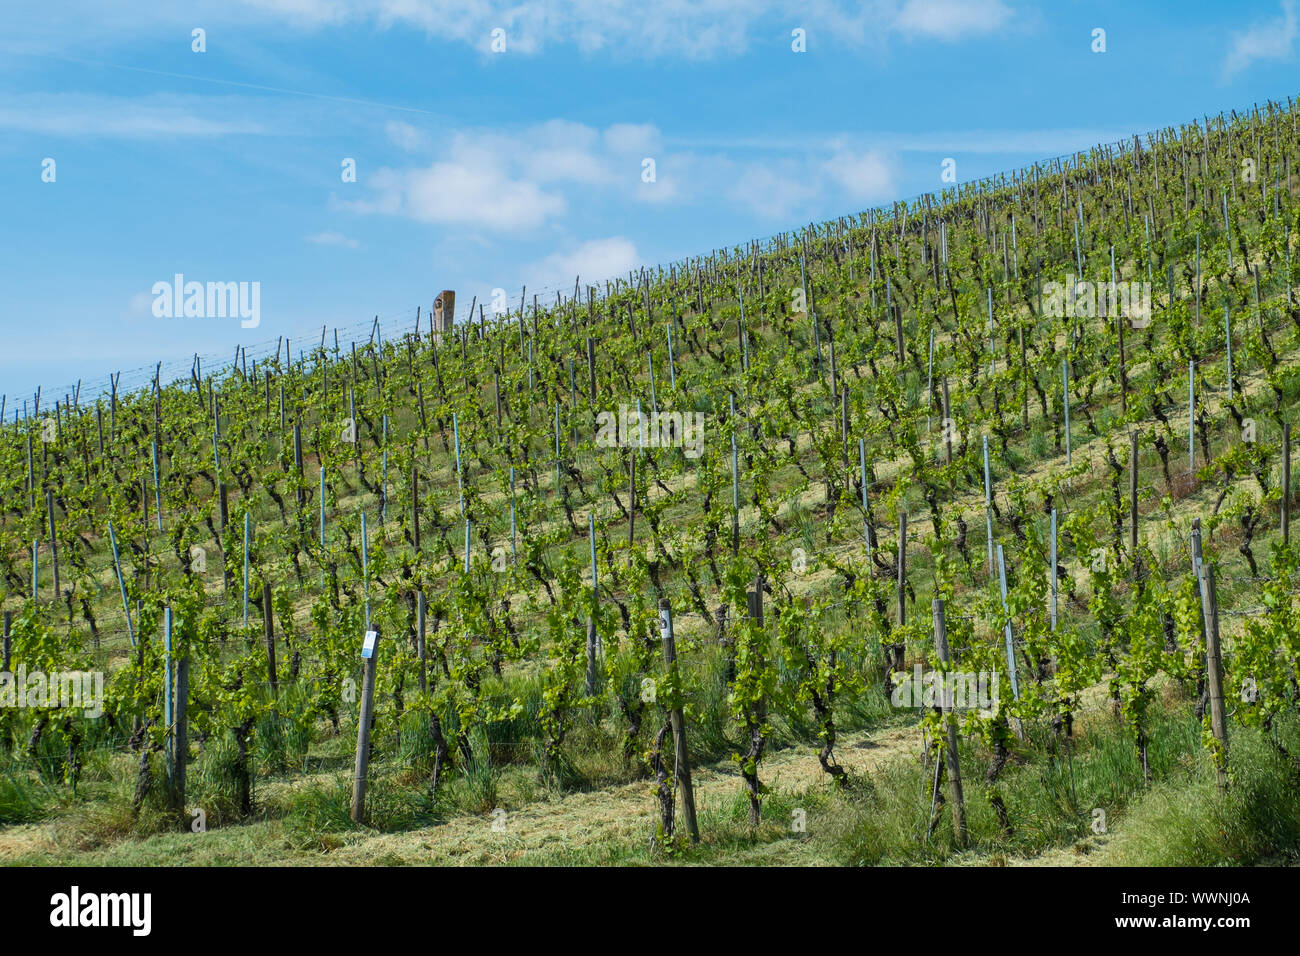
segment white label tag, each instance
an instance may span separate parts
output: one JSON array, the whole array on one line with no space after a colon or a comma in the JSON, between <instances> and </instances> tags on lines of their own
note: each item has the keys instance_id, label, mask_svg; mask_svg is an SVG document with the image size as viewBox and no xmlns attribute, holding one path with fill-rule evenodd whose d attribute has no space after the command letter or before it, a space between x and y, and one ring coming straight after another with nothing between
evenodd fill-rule
<instances>
[{"instance_id":1,"label":"white label tag","mask_svg":"<svg viewBox=\"0 0 1300 956\"><path fill-rule=\"evenodd\" d=\"M367 659L372 658L378 635L376 631L371 630L366 632L363 643L361 655L363 659Z\"/></svg>"}]
</instances>

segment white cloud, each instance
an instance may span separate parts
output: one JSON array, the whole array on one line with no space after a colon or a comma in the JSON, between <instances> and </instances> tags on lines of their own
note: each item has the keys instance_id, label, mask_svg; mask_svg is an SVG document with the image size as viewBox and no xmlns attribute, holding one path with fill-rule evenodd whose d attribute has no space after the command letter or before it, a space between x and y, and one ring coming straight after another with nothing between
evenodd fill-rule
<instances>
[{"instance_id":1,"label":"white cloud","mask_svg":"<svg viewBox=\"0 0 1300 956\"><path fill-rule=\"evenodd\" d=\"M383 29L400 26L422 30L433 37L464 43L488 54L494 27L506 30L507 53L535 53L554 45L571 45L586 53L605 51L645 58L668 57L702 60L738 55L760 45L788 54L792 26L804 27L811 43L857 47L880 46L891 32L951 41L966 35L989 33L1006 21L1012 12L1002 0L905 0L900 7L899 0L658 0L651 12L626 0L577 0L564 4L525 0L314 0L243 0L243 6L299 26L316 27L371 22Z\"/></svg>"},{"instance_id":2,"label":"white cloud","mask_svg":"<svg viewBox=\"0 0 1300 956\"><path fill-rule=\"evenodd\" d=\"M131 297L128 308L127 317L134 319L148 317L152 317L152 305L155 297L151 293L139 292Z\"/></svg>"},{"instance_id":3,"label":"white cloud","mask_svg":"<svg viewBox=\"0 0 1300 956\"><path fill-rule=\"evenodd\" d=\"M709 205L721 201L770 221L806 219L847 203L873 204L894 197L898 180L895 150L865 146L860 137L840 137L812 143L787 144L784 152L756 160L742 150L676 151L665 149L659 129L651 124L615 124L602 129L568 121L554 120L515 130L465 130L451 135L444 150L428 166L382 168L364 180L366 192L360 200L339 202L341 207L358 213L408 217L425 223L469 226L486 233L526 232L561 223L571 210L584 210L591 204L618 211L620 202ZM644 158L655 159L655 181L646 183L642 177ZM408 132L390 123L389 137L406 142Z\"/></svg>"},{"instance_id":4,"label":"white cloud","mask_svg":"<svg viewBox=\"0 0 1300 956\"><path fill-rule=\"evenodd\" d=\"M0 103L0 130L82 138L91 137L138 139L211 137L266 134L270 128L249 119L241 99L164 96L137 98L96 95L35 93L6 95Z\"/></svg>"},{"instance_id":5,"label":"white cloud","mask_svg":"<svg viewBox=\"0 0 1300 956\"><path fill-rule=\"evenodd\" d=\"M320 245L340 246L356 250L360 245L359 241L337 232L327 231L303 237L305 242Z\"/></svg>"},{"instance_id":6,"label":"white cloud","mask_svg":"<svg viewBox=\"0 0 1300 956\"><path fill-rule=\"evenodd\" d=\"M347 0L244 0L245 5L261 9L304 24L330 24L344 22L358 5Z\"/></svg>"},{"instance_id":7,"label":"white cloud","mask_svg":"<svg viewBox=\"0 0 1300 956\"><path fill-rule=\"evenodd\" d=\"M1222 66L1222 76L1227 80L1258 60L1290 60L1294 54L1293 47L1300 28L1297 22L1295 0L1282 0L1280 17L1269 22L1256 24L1243 32L1234 33L1232 44Z\"/></svg>"},{"instance_id":8,"label":"white cloud","mask_svg":"<svg viewBox=\"0 0 1300 956\"><path fill-rule=\"evenodd\" d=\"M561 120L550 120L528 132L528 155L522 164L531 176L542 182L570 181L585 184L608 183L616 177L610 168L606 157L600 154L600 135L598 131L583 124Z\"/></svg>"},{"instance_id":9,"label":"white cloud","mask_svg":"<svg viewBox=\"0 0 1300 956\"><path fill-rule=\"evenodd\" d=\"M806 167L796 163L760 164L744 165L726 194L730 200L751 210L759 216L769 219L803 219L809 203L818 193L813 184L815 179Z\"/></svg>"},{"instance_id":10,"label":"white cloud","mask_svg":"<svg viewBox=\"0 0 1300 956\"><path fill-rule=\"evenodd\" d=\"M413 173L407 177L406 195L414 217L429 222L478 224L490 229L505 230L536 227L565 211L568 205L562 196L544 191L535 183L513 178L496 166L450 162L434 164L426 170Z\"/></svg>"},{"instance_id":11,"label":"white cloud","mask_svg":"<svg viewBox=\"0 0 1300 956\"><path fill-rule=\"evenodd\" d=\"M651 156L663 147L659 130L651 124L638 124L622 123L609 126L603 133L604 144L611 152L622 155Z\"/></svg>"},{"instance_id":12,"label":"white cloud","mask_svg":"<svg viewBox=\"0 0 1300 956\"><path fill-rule=\"evenodd\" d=\"M403 150L409 152L423 152L429 150L431 143L431 137L427 132L403 121L390 121L386 124L385 132L391 142Z\"/></svg>"},{"instance_id":13,"label":"white cloud","mask_svg":"<svg viewBox=\"0 0 1300 956\"><path fill-rule=\"evenodd\" d=\"M356 212L407 216L424 222L471 225L498 232L535 229L564 214L571 205L563 190L565 186L600 187L632 193L640 183L640 158L618 156L608 146L611 142L618 146L657 141L658 131L651 127L615 126L603 132L583 124L558 119L517 130L464 130L453 135L444 153L427 167L407 169L382 168L369 181L370 193L365 199L342 204ZM403 124L389 124L388 136L402 144L413 141Z\"/></svg>"},{"instance_id":14,"label":"white cloud","mask_svg":"<svg viewBox=\"0 0 1300 956\"><path fill-rule=\"evenodd\" d=\"M864 202L877 202L895 197L897 188L891 161L884 154L874 151L859 153L841 150L823 163L823 169L843 190L846 195L852 199Z\"/></svg>"},{"instance_id":15,"label":"white cloud","mask_svg":"<svg viewBox=\"0 0 1300 956\"><path fill-rule=\"evenodd\" d=\"M477 162L472 159L461 158L449 161L436 162L425 168L406 170L381 169L373 176L373 198L342 204L356 212L407 216L426 223L476 226L497 232L536 228L566 210L567 204L563 196L545 191L535 183L514 177L497 162Z\"/></svg>"},{"instance_id":16,"label":"white cloud","mask_svg":"<svg viewBox=\"0 0 1300 956\"><path fill-rule=\"evenodd\" d=\"M999 28L1011 15L1012 11L1000 0L906 0L895 21L895 27L906 35L927 37L952 42L965 36L987 34Z\"/></svg>"},{"instance_id":17,"label":"white cloud","mask_svg":"<svg viewBox=\"0 0 1300 956\"><path fill-rule=\"evenodd\" d=\"M1013 14L1006 0L657 0L652 9L626 0L368 0L194 0L184 4L155 4L147 10L129 0L63 0L42 5L8 4L18 9L7 21L6 46L63 55L77 45L100 52L106 45L186 34L195 23L227 35L243 35L253 29L418 31L432 38L465 45L481 52L488 63L501 59L490 51L492 29L506 30L507 57L561 46L622 59L722 59L758 49L789 57L790 31L795 25L806 30L811 49L883 50L890 37L900 35L951 41L963 36L985 34L1005 23Z\"/></svg>"},{"instance_id":18,"label":"white cloud","mask_svg":"<svg viewBox=\"0 0 1300 956\"><path fill-rule=\"evenodd\" d=\"M554 253L525 268L529 287L571 289L575 277L580 277L583 284L592 284L624 274L642 264L634 242L626 237L615 236L608 238L589 240L566 252Z\"/></svg>"},{"instance_id":19,"label":"white cloud","mask_svg":"<svg viewBox=\"0 0 1300 956\"><path fill-rule=\"evenodd\" d=\"M666 204L683 199L683 190L678 179L673 176L666 176L661 172L657 172L655 181L651 182L643 181L639 182L634 194L634 198L641 202L652 204Z\"/></svg>"}]
</instances>

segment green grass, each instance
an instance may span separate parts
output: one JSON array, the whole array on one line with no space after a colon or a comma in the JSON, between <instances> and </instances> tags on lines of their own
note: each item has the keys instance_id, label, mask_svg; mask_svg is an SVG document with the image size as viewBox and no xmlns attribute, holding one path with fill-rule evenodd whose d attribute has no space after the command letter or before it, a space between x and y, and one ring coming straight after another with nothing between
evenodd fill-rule
<instances>
[{"instance_id":1,"label":"green grass","mask_svg":"<svg viewBox=\"0 0 1300 956\"><path fill-rule=\"evenodd\" d=\"M1106 722L1098 731L1059 748L1055 757L1037 749L1017 748L997 784L1008 813L1012 834L1004 833L990 800L985 775L988 757L967 746L960 747L969 844L964 851L955 844L950 809L945 809L931 841L926 839L933 765L895 761L866 786L846 793L823 824L832 831L837 862L850 865L929 864L946 862L963 852L993 856L1031 856L1054 847L1065 847L1088 835L1097 809L1105 812L1108 828L1121 818L1130 800L1142 798L1142 770L1130 735L1115 722ZM1152 723L1149 756L1155 779L1175 789L1186 789L1193 781L1188 768L1196 765L1199 734L1194 722L1181 711L1158 713Z\"/></svg>"},{"instance_id":2,"label":"green grass","mask_svg":"<svg viewBox=\"0 0 1300 956\"><path fill-rule=\"evenodd\" d=\"M1163 781L1134 803L1114 841L1114 862L1122 865L1149 866L1300 865L1300 801L1296 800L1297 774L1273 749L1260 731L1245 729L1232 736L1230 756L1230 784L1227 794L1219 792L1207 757L1197 761L1197 772L1188 779Z\"/></svg>"},{"instance_id":3,"label":"green grass","mask_svg":"<svg viewBox=\"0 0 1300 956\"><path fill-rule=\"evenodd\" d=\"M44 783L32 779L28 769L5 759L0 765L0 825L6 825L35 822L45 817L53 801L53 795Z\"/></svg>"}]
</instances>

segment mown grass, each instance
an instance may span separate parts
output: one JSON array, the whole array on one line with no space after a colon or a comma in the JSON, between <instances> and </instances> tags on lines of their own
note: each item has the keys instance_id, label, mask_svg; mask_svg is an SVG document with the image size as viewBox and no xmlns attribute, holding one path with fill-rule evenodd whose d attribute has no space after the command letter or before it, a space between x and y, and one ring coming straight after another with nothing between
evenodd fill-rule
<instances>
[{"instance_id":1,"label":"mown grass","mask_svg":"<svg viewBox=\"0 0 1300 956\"><path fill-rule=\"evenodd\" d=\"M676 841L652 840L653 801L648 781L605 792L569 793L540 780L535 765L502 763L484 772L492 790L472 772L455 776L432 798L396 760L374 764L364 825L350 820L351 774L331 771L276 786L263 782L255 820L215 823L205 834L190 833L152 803L138 818L130 813L130 785L96 782L86 802L59 809L40 846L2 859L17 863L109 863L119 865L336 863L398 865L496 862L511 865L993 865L1042 857L1057 862L1088 862L1145 866L1287 864L1300 863L1300 803L1294 799L1295 771L1260 730L1237 730L1232 739L1232 787L1221 795L1188 700L1175 696L1152 711L1149 752L1153 781L1147 786L1130 732L1106 710L1094 716L1067 746L1044 747L1031 738L1047 731L1031 727L1029 745L1017 747L998 784L1013 830L1005 833L988 798L984 777L990 755L976 743L960 747L970 843L958 848L946 808L931 840L926 839L932 776L915 754L893 756L841 789L822 777L802 786L773 786L765 793L759 826L748 825L748 798L734 775L700 807L701 844L688 844L680 814ZM9 824L48 820L53 805L29 791L26 804L1 788ZM598 806L620 792L638 818L617 827L599 819ZM1288 725L1278 737L1288 748L1300 741L1300 728ZM495 833L493 808L509 808L511 823ZM541 827L555 831L542 841L524 840L525 830ZM219 765L224 755L213 747L196 763ZM1104 835L1094 833L1098 810L1105 813ZM727 774L726 760L713 769Z\"/></svg>"}]
</instances>

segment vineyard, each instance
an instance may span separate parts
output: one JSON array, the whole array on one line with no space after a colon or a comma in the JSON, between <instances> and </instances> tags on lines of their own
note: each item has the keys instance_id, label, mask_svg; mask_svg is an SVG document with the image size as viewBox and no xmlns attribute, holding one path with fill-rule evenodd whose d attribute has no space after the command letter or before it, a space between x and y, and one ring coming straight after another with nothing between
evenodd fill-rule
<instances>
[{"instance_id":1,"label":"vineyard","mask_svg":"<svg viewBox=\"0 0 1300 956\"><path fill-rule=\"evenodd\" d=\"M30 396L0 407L0 571L4 629L0 716L0 862L715 862L962 863L1086 857L1133 863L1294 862L1300 851L1300 552L1291 533L1291 421L1300 402L1300 305L1293 248L1300 240L1300 103L1288 101L1191 123L910 201L561 293L548 302L524 295L492 315L476 303L447 329L424 306L374 323L354 342L327 333L215 369L196 358L188 377L97 395Z\"/></svg>"}]
</instances>

